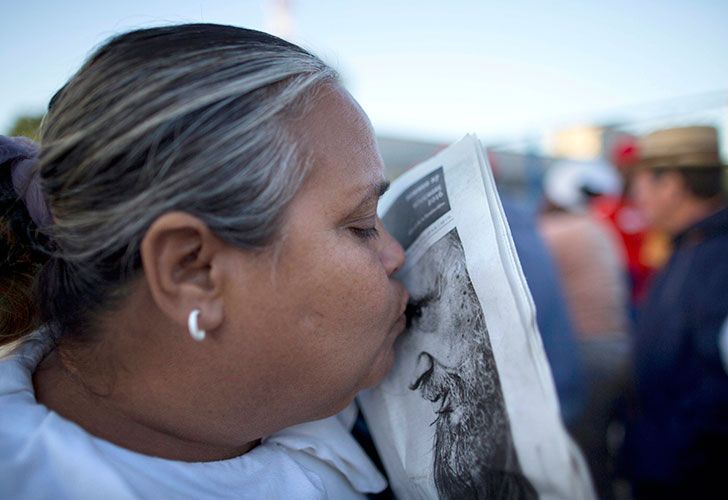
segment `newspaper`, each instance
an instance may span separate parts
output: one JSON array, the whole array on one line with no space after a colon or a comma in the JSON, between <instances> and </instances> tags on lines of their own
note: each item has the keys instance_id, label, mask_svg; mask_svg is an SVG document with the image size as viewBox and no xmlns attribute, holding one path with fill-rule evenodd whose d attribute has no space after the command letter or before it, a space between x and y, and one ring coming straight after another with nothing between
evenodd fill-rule
<instances>
[{"instance_id":1,"label":"newspaper","mask_svg":"<svg viewBox=\"0 0 728 500\"><path fill-rule=\"evenodd\" d=\"M585 462L562 424L554 385L535 320L535 308L518 259L490 169L476 136L467 137L396 179L380 203L380 214L385 226L406 249L406 264L397 274L412 294L407 331L396 342L397 363L382 384L359 395L359 403L397 499L587 499L595 498Z\"/></svg>"}]
</instances>

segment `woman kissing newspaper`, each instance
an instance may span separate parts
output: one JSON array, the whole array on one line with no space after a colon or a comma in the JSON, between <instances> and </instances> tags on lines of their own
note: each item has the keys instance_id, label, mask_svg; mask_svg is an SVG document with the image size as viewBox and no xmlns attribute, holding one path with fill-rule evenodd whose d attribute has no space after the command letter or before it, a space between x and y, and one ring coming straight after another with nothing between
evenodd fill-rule
<instances>
[{"instance_id":1,"label":"woman kissing newspaper","mask_svg":"<svg viewBox=\"0 0 728 500\"><path fill-rule=\"evenodd\" d=\"M401 499L439 498L448 499L595 499L585 462L561 422L555 389L535 320L535 308L518 260L491 172L478 139L470 135L398 178L379 204L384 225L404 247L408 258L397 276L411 292L407 331L396 341L397 364L383 383L359 396L360 405L396 496Z\"/></svg>"}]
</instances>

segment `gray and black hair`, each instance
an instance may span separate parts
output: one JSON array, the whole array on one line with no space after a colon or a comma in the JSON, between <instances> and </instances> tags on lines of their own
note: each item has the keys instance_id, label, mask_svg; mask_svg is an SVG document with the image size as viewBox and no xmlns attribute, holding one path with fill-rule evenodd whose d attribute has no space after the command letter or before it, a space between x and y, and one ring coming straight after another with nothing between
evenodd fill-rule
<instances>
[{"instance_id":1,"label":"gray and black hair","mask_svg":"<svg viewBox=\"0 0 728 500\"><path fill-rule=\"evenodd\" d=\"M168 211L183 211L198 217L221 239L240 248L253 250L269 246L275 239L287 206L305 179L309 164L308 155L298 144L290 123L301 117L324 84L337 82L337 74L317 57L295 45L263 32L222 25L192 24L138 30L115 37L99 48L52 100L42 126L39 166L43 189L54 223L40 229L52 243L37 282L38 323L49 324L65 335L79 334L88 329L93 315L124 294L124 285L141 271L139 248L145 233L154 220Z\"/></svg>"}]
</instances>

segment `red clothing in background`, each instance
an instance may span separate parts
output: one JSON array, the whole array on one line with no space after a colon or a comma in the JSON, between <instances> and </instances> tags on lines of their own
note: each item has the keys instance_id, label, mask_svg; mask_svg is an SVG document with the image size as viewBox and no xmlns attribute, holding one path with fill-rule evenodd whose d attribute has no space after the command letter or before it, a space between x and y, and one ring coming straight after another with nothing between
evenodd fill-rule
<instances>
[{"instance_id":1,"label":"red clothing in background","mask_svg":"<svg viewBox=\"0 0 728 500\"><path fill-rule=\"evenodd\" d=\"M637 208L626 197L608 196L601 196L594 199L591 204L591 209L594 216L603 221L614 230L623 244L624 252L626 259L625 266L628 271L631 282L631 301L634 305L644 296L648 280L655 268L655 264L648 256L645 250L648 234L645 220Z\"/></svg>"}]
</instances>

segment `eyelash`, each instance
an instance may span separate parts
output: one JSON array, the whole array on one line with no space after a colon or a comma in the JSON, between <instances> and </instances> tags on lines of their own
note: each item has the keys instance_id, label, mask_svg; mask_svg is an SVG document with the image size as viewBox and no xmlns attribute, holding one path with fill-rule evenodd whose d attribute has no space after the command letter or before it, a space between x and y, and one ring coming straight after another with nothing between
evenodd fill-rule
<instances>
[{"instance_id":1,"label":"eyelash","mask_svg":"<svg viewBox=\"0 0 728 500\"><path fill-rule=\"evenodd\" d=\"M375 239L379 236L379 232L376 227L364 228L351 227L350 229L354 234L356 236L362 240L366 241Z\"/></svg>"}]
</instances>

